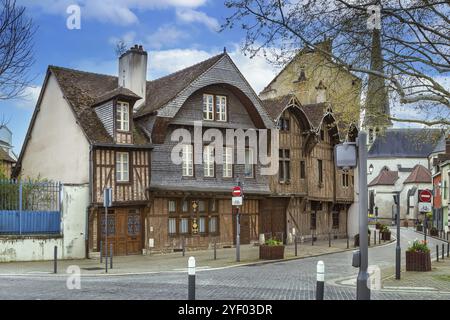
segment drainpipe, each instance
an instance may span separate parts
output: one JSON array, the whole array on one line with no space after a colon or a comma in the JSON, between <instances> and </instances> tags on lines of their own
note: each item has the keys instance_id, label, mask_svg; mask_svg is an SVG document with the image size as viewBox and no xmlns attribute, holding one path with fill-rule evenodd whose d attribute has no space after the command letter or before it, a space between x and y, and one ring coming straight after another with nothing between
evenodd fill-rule
<instances>
[{"instance_id":1,"label":"drainpipe","mask_svg":"<svg viewBox=\"0 0 450 320\"><path fill-rule=\"evenodd\" d=\"M93 198L92 192L93 188L92 189L93 181L93 148L92 144L90 144L89 149L89 188L89 204L90 204L86 209L86 218L85 239L85 255L86 259L89 259L89 215Z\"/></svg>"}]
</instances>

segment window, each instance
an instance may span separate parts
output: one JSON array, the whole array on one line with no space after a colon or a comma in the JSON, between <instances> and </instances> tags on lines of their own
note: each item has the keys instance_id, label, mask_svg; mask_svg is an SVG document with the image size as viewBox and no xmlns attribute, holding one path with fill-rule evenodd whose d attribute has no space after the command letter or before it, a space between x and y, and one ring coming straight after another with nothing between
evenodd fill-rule
<instances>
[{"instance_id":1,"label":"window","mask_svg":"<svg viewBox=\"0 0 450 320\"><path fill-rule=\"evenodd\" d=\"M323 182L323 164L322 160L319 159L318 162L318 174L319 184L322 184Z\"/></svg>"},{"instance_id":2,"label":"window","mask_svg":"<svg viewBox=\"0 0 450 320\"><path fill-rule=\"evenodd\" d=\"M253 150L254 149L247 148L245 151L245 161L244 174L245 178L253 178L254 176L254 162L253 157L254 159Z\"/></svg>"},{"instance_id":3,"label":"window","mask_svg":"<svg viewBox=\"0 0 450 320\"><path fill-rule=\"evenodd\" d=\"M233 161L233 148L231 147L224 147L223 152L223 177L226 178L232 178L233 176L233 169L232 165Z\"/></svg>"},{"instance_id":4,"label":"window","mask_svg":"<svg viewBox=\"0 0 450 320\"><path fill-rule=\"evenodd\" d=\"M198 212L206 212L206 201L204 200L199 200L198 203Z\"/></svg>"},{"instance_id":5,"label":"window","mask_svg":"<svg viewBox=\"0 0 450 320\"><path fill-rule=\"evenodd\" d=\"M320 130L320 137L321 141L325 141L325 132L322 128L322 130Z\"/></svg>"},{"instance_id":6,"label":"window","mask_svg":"<svg viewBox=\"0 0 450 320\"><path fill-rule=\"evenodd\" d=\"M205 146L204 149L203 159L204 165L204 177L214 177L215 175L214 152L214 147L210 146Z\"/></svg>"},{"instance_id":7,"label":"window","mask_svg":"<svg viewBox=\"0 0 450 320\"><path fill-rule=\"evenodd\" d=\"M178 221L180 221L180 227L179 225L180 234L187 234L189 231L189 219L187 218L182 218Z\"/></svg>"},{"instance_id":8,"label":"window","mask_svg":"<svg viewBox=\"0 0 450 320\"><path fill-rule=\"evenodd\" d=\"M169 218L169 224L168 233L171 235L173 235L177 233L176 230L176 218Z\"/></svg>"},{"instance_id":9,"label":"window","mask_svg":"<svg viewBox=\"0 0 450 320\"><path fill-rule=\"evenodd\" d=\"M290 180L290 150L286 149L280 149L279 152L279 182L284 183L289 182Z\"/></svg>"},{"instance_id":10,"label":"window","mask_svg":"<svg viewBox=\"0 0 450 320\"><path fill-rule=\"evenodd\" d=\"M205 217L201 217L198 219L199 233L206 233L206 219Z\"/></svg>"},{"instance_id":11,"label":"window","mask_svg":"<svg viewBox=\"0 0 450 320\"><path fill-rule=\"evenodd\" d=\"M344 187L348 187L349 185L349 174L347 172L343 172L342 175L342 186Z\"/></svg>"},{"instance_id":12,"label":"window","mask_svg":"<svg viewBox=\"0 0 450 320\"><path fill-rule=\"evenodd\" d=\"M176 211L176 201L174 200L169 200L168 205L168 209L169 213L175 213Z\"/></svg>"},{"instance_id":13,"label":"window","mask_svg":"<svg viewBox=\"0 0 450 320\"><path fill-rule=\"evenodd\" d=\"M182 203L182 212L184 213L189 212L189 202L186 200L185 199Z\"/></svg>"},{"instance_id":14,"label":"window","mask_svg":"<svg viewBox=\"0 0 450 320\"><path fill-rule=\"evenodd\" d=\"M193 175L193 146L191 145L185 145L183 146L182 163L182 175L186 177L192 177Z\"/></svg>"},{"instance_id":15,"label":"window","mask_svg":"<svg viewBox=\"0 0 450 320\"><path fill-rule=\"evenodd\" d=\"M116 121L116 126L117 130L124 131L129 131L129 104L124 102L117 102Z\"/></svg>"},{"instance_id":16,"label":"window","mask_svg":"<svg viewBox=\"0 0 450 320\"><path fill-rule=\"evenodd\" d=\"M218 222L218 217L210 217L209 220L209 224L208 229L209 227L209 233L212 234L216 234L218 230L217 226Z\"/></svg>"},{"instance_id":17,"label":"window","mask_svg":"<svg viewBox=\"0 0 450 320\"><path fill-rule=\"evenodd\" d=\"M227 121L227 97L223 96L216 96L216 120L219 121Z\"/></svg>"},{"instance_id":18,"label":"window","mask_svg":"<svg viewBox=\"0 0 450 320\"><path fill-rule=\"evenodd\" d=\"M290 124L289 119L281 117L279 120L279 129L282 131L286 131L286 132L290 130Z\"/></svg>"},{"instance_id":19,"label":"window","mask_svg":"<svg viewBox=\"0 0 450 320\"><path fill-rule=\"evenodd\" d=\"M305 161L301 160L303 161L300 161L300 179L305 179L306 177L306 166Z\"/></svg>"},{"instance_id":20,"label":"window","mask_svg":"<svg viewBox=\"0 0 450 320\"><path fill-rule=\"evenodd\" d=\"M368 137L369 143L373 143L374 137L373 129L369 129L369 133Z\"/></svg>"},{"instance_id":21,"label":"window","mask_svg":"<svg viewBox=\"0 0 450 320\"><path fill-rule=\"evenodd\" d=\"M129 180L129 154L126 152L117 152L116 155L116 181L119 182L128 182Z\"/></svg>"},{"instance_id":22,"label":"window","mask_svg":"<svg viewBox=\"0 0 450 320\"><path fill-rule=\"evenodd\" d=\"M338 229L339 227L339 212L336 212L336 211L332 213L332 225L333 229Z\"/></svg>"},{"instance_id":23,"label":"window","mask_svg":"<svg viewBox=\"0 0 450 320\"><path fill-rule=\"evenodd\" d=\"M203 119L206 120L214 120L214 97L213 95L205 94L203 96Z\"/></svg>"}]
</instances>

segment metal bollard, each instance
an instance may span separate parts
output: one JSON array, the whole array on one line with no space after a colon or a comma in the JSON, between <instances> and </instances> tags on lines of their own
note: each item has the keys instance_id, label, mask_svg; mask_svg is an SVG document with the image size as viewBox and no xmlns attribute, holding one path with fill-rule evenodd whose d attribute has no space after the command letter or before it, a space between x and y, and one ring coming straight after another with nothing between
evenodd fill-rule
<instances>
[{"instance_id":1,"label":"metal bollard","mask_svg":"<svg viewBox=\"0 0 450 320\"><path fill-rule=\"evenodd\" d=\"M442 260L444 260L445 248L443 243L442 246Z\"/></svg>"},{"instance_id":2,"label":"metal bollard","mask_svg":"<svg viewBox=\"0 0 450 320\"><path fill-rule=\"evenodd\" d=\"M450 243L447 243L447 258L449 258L450 256Z\"/></svg>"},{"instance_id":3,"label":"metal bollard","mask_svg":"<svg viewBox=\"0 0 450 320\"><path fill-rule=\"evenodd\" d=\"M113 269L113 244L110 244L110 269Z\"/></svg>"},{"instance_id":4,"label":"metal bollard","mask_svg":"<svg viewBox=\"0 0 450 320\"><path fill-rule=\"evenodd\" d=\"M376 245L376 230L374 230L374 245Z\"/></svg>"},{"instance_id":5,"label":"metal bollard","mask_svg":"<svg viewBox=\"0 0 450 320\"><path fill-rule=\"evenodd\" d=\"M195 259L194 257L190 257L188 260L188 300L195 300Z\"/></svg>"},{"instance_id":6,"label":"metal bollard","mask_svg":"<svg viewBox=\"0 0 450 320\"><path fill-rule=\"evenodd\" d=\"M313 247L314 243L314 236L312 232L311 237L311 244Z\"/></svg>"},{"instance_id":7,"label":"metal bollard","mask_svg":"<svg viewBox=\"0 0 450 320\"><path fill-rule=\"evenodd\" d=\"M217 254L216 249L217 251L217 245L215 240L214 243L214 260L218 259L217 258Z\"/></svg>"},{"instance_id":8,"label":"metal bollard","mask_svg":"<svg viewBox=\"0 0 450 320\"><path fill-rule=\"evenodd\" d=\"M58 273L57 272L57 246L54 246L54 274Z\"/></svg>"},{"instance_id":9,"label":"metal bollard","mask_svg":"<svg viewBox=\"0 0 450 320\"><path fill-rule=\"evenodd\" d=\"M347 241L347 249L349 249L349 237L347 233L346 243Z\"/></svg>"},{"instance_id":10,"label":"metal bollard","mask_svg":"<svg viewBox=\"0 0 450 320\"><path fill-rule=\"evenodd\" d=\"M295 250L295 256L297 256L298 252L297 244L298 240L297 241L297 237L296 235L294 240Z\"/></svg>"},{"instance_id":11,"label":"metal bollard","mask_svg":"<svg viewBox=\"0 0 450 320\"><path fill-rule=\"evenodd\" d=\"M439 262L439 245L436 245L436 252L437 262Z\"/></svg>"},{"instance_id":12,"label":"metal bollard","mask_svg":"<svg viewBox=\"0 0 450 320\"><path fill-rule=\"evenodd\" d=\"M378 235L378 244L381 244L381 232L379 232Z\"/></svg>"},{"instance_id":13,"label":"metal bollard","mask_svg":"<svg viewBox=\"0 0 450 320\"><path fill-rule=\"evenodd\" d=\"M182 255L184 258L185 254L185 239L186 238L182 237Z\"/></svg>"},{"instance_id":14,"label":"metal bollard","mask_svg":"<svg viewBox=\"0 0 450 320\"><path fill-rule=\"evenodd\" d=\"M331 235L329 232L328 236L329 240L329 247L331 247Z\"/></svg>"},{"instance_id":15,"label":"metal bollard","mask_svg":"<svg viewBox=\"0 0 450 320\"><path fill-rule=\"evenodd\" d=\"M324 298L324 287L325 269L324 262L322 261L318 261L317 265L316 292L316 300L323 300Z\"/></svg>"},{"instance_id":16,"label":"metal bollard","mask_svg":"<svg viewBox=\"0 0 450 320\"><path fill-rule=\"evenodd\" d=\"M100 263L102 263L103 257L103 248L102 241L100 241Z\"/></svg>"}]
</instances>

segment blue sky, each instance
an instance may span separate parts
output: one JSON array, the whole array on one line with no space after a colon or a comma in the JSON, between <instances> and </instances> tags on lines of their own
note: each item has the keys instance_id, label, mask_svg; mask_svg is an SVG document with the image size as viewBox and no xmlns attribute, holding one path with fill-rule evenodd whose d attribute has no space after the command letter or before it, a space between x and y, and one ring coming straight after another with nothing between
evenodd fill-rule
<instances>
[{"instance_id":1,"label":"blue sky","mask_svg":"<svg viewBox=\"0 0 450 320\"><path fill-rule=\"evenodd\" d=\"M262 57L257 57L251 60L240 53L240 46L245 36L242 30L235 29L217 32L224 20L230 13L221 0L38 0L18 0L19 4L24 5L38 28L35 38L35 64L29 73L34 77L33 86L27 89L28 96L24 99L0 102L0 120L2 115L9 121L8 125L13 132L14 152L19 153L48 65L54 65L101 73L117 75L117 60L114 49L116 43L120 38L129 46L141 43L149 53L148 79L154 79L201 61L221 52L225 46L230 55L257 93L273 78L277 71ZM81 30L69 30L66 25L68 17L67 8L75 3L81 7Z\"/></svg>"}]
</instances>

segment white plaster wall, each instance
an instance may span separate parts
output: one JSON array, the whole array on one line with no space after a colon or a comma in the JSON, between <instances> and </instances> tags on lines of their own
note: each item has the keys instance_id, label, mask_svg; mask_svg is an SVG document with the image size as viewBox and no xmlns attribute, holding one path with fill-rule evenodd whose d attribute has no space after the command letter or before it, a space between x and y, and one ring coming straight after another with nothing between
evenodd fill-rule
<instances>
[{"instance_id":1,"label":"white plaster wall","mask_svg":"<svg viewBox=\"0 0 450 320\"><path fill-rule=\"evenodd\" d=\"M354 173L354 201L351 205L348 212L348 236L351 238L355 236L355 235L359 233L359 195L358 191L359 185L359 179L358 168L355 168Z\"/></svg>"},{"instance_id":2,"label":"white plaster wall","mask_svg":"<svg viewBox=\"0 0 450 320\"><path fill-rule=\"evenodd\" d=\"M0 262L25 261L33 261L52 260L54 253L54 246L58 246L58 259L83 259L85 255L86 210L89 204L89 189L88 185L79 185L77 186L64 186L62 197L62 228L63 232L62 236L55 237L49 236L4 236L0 237Z\"/></svg>"},{"instance_id":3,"label":"white plaster wall","mask_svg":"<svg viewBox=\"0 0 450 320\"><path fill-rule=\"evenodd\" d=\"M372 174L368 176L368 183L375 178L383 167L386 166L392 171L398 171L398 164L401 164L402 168L413 168L415 165L420 164L427 168L428 168L428 158L394 158L396 159L390 158L369 158L367 164L368 171L371 164L373 165L374 169ZM411 172L404 172L406 173L399 172L399 176L404 175L408 176Z\"/></svg>"},{"instance_id":4,"label":"white plaster wall","mask_svg":"<svg viewBox=\"0 0 450 320\"><path fill-rule=\"evenodd\" d=\"M46 179L57 181L64 183L77 184L89 183L89 144L80 126L76 123L76 119L70 107L64 98L55 77L51 75L48 80L47 84L34 125L31 132L31 137L25 150L22 161L22 172L23 177L35 178L39 176Z\"/></svg>"}]
</instances>

